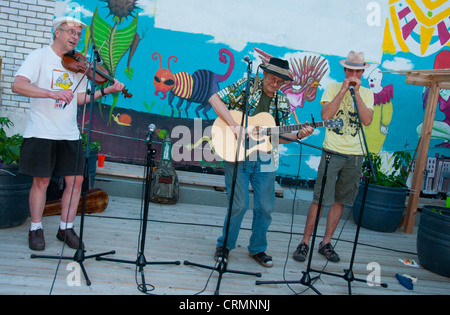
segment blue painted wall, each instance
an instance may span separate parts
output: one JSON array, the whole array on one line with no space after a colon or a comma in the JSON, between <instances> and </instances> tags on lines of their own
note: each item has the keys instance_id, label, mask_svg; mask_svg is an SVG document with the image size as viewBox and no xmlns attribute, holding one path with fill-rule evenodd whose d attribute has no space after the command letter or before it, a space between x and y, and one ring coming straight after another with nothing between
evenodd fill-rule
<instances>
[{"instance_id":1,"label":"blue painted wall","mask_svg":"<svg viewBox=\"0 0 450 315\"><path fill-rule=\"evenodd\" d=\"M256 23L253 33L255 42L246 39L248 31L242 33L243 40L239 42L240 34L233 33L226 41L211 34L214 30L212 23L205 25L205 32L196 31L196 20L201 26L211 9L205 11L195 5L204 5L204 0L183 2L183 11L190 5L193 9L183 16L173 0L169 1L175 11L174 20L168 21L170 10L164 1L134 1L128 11L118 10L121 1L80 1L76 2L59 2L55 15L74 15L91 26L80 41L78 49L91 54L92 41L87 41L94 30L92 26L94 13L97 9L99 19L111 27L117 24L116 30L124 30L136 23L136 31L116 35L115 41L135 39L116 66L114 76L124 83L133 97L128 99L109 96L96 108L93 138L100 138L103 143L102 151L112 160L142 163L144 148L142 141L145 137L147 124L155 123L160 138L171 133L174 126L186 125L193 131L189 142L195 144L204 134L193 133L197 116L203 119L202 129L208 127L216 117L212 108L195 112L200 104L193 102L186 112L186 100L179 109L169 107L169 91L163 100L154 83L155 74L160 80L183 73L189 79L197 70L206 69L206 73L223 75L232 70L226 80L217 83L222 88L244 76L247 68L243 57L248 54L253 61L253 73L267 54L291 60L291 70L309 58L317 61L311 72L322 70L318 88L310 90L310 99L297 100L295 113L299 122L311 121L311 115L320 122L320 99L327 84L334 81L343 81L343 68L339 63L349 50L364 50L372 65L365 73L364 86L372 88L379 97L378 113L371 129L367 130L369 142L374 151L392 152L405 149L414 154L418 141L417 127L422 123L424 112L423 87L405 84L405 76L378 71L421 69L433 69L438 61L439 66L450 68L449 54L450 24L448 3L405 0L375 2L354 0L349 2L366 14L360 18L361 29L351 24L351 31L342 34L353 36L354 47L345 37L322 38L327 31L332 32L335 21L340 28L355 13L343 8L335 14L315 1L301 1L304 9L291 12L288 6L298 2L289 0L278 4L278 8L271 2L273 13L280 9L283 14L298 15L298 19L268 21L289 33L280 33L277 38L268 33L266 38L258 30L263 24ZM320 152L316 149L290 144L283 146L279 175L283 177L294 177L300 169L301 179L315 179ZM444 112L449 103L449 92L443 90L435 119L438 123L429 150L429 157L437 154L449 156L448 141L450 137ZM321 147L325 130L320 128L305 141ZM304 49L301 38L291 45L280 46L286 34L297 33L304 38ZM330 22L317 25L305 25L307 16L328 17ZM196 160L185 164L191 166L220 167L220 162ZM247 15L229 9L230 20ZM226 49L233 57L225 55L225 63L220 61L220 49ZM184 140L173 138L174 145L187 147ZM385 125L386 135L380 132L381 119ZM266 22L268 16L249 16ZM186 92L189 88L184 84L177 93ZM171 69L159 78L160 69ZM291 90L299 89L302 84L298 81ZM180 98L175 96L172 104L176 105ZM297 123L293 113L290 123ZM201 146L210 149L205 140ZM312 30L304 35L305 28ZM225 3L218 1L218 8ZM302 68L299 73L304 74L306 70ZM102 45L97 38L97 46ZM248 4L252 1L238 2ZM177 77L178 87L181 79ZM173 23L173 28L166 26ZM316 27L318 34L313 34ZM285 40L292 42L292 37Z\"/></svg>"}]
</instances>

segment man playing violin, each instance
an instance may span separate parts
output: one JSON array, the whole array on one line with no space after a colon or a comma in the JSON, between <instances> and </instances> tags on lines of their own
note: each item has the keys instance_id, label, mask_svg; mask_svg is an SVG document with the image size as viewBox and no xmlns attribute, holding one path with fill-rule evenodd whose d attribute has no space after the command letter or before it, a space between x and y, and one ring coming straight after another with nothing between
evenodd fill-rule
<instances>
[{"instance_id":1,"label":"man playing violin","mask_svg":"<svg viewBox=\"0 0 450 315\"><path fill-rule=\"evenodd\" d=\"M69 17L63 17L53 20L53 44L31 52L17 72L12 88L13 92L30 98L30 116L24 135L19 164L20 173L34 177L29 199L31 219L31 227L29 233L29 247L33 250L45 250L45 245L42 218L46 201L46 192L52 175L63 176L66 184L61 201L62 205L61 220L57 236L58 240L65 241L68 246L75 249L79 249L79 238L74 230L73 225L77 210L82 188L84 168L84 157L80 134L77 124L77 105L82 105L91 99L86 93L88 82L83 73L76 73L64 68L62 64L62 59L65 54L75 49L81 36L81 30L87 27L82 21ZM104 89L95 92L94 99L96 100L108 94L122 91L125 85L114 79L114 84ZM78 91L73 90L79 85Z\"/></svg>"}]
</instances>

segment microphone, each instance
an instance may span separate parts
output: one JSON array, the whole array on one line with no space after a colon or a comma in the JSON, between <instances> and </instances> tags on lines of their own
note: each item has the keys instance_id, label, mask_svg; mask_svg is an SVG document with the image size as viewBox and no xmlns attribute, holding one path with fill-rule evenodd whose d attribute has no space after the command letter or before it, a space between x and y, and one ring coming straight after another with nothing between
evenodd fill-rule
<instances>
[{"instance_id":1,"label":"microphone","mask_svg":"<svg viewBox=\"0 0 450 315\"><path fill-rule=\"evenodd\" d=\"M247 55L245 56L244 56L243 60L246 62L251 64L252 62L249 56Z\"/></svg>"},{"instance_id":2,"label":"microphone","mask_svg":"<svg viewBox=\"0 0 450 315\"><path fill-rule=\"evenodd\" d=\"M98 66L101 66L103 63L103 61L101 57L100 56L99 49L98 51L94 45L94 53L96 60Z\"/></svg>"},{"instance_id":3,"label":"microphone","mask_svg":"<svg viewBox=\"0 0 450 315\"><path fill-rule=\"evenodd\" d=\"M150 124L148 127L147 141L151 139L152 135L156 128L157 127L153 124Z\"/></svg>"},{"instance_id":4,"label":"microphone","mask_svg":"<svg viewBox=\"0 0 450 315\"><path fill-rule=\"evenodd\" d=\"M349 86L348 90L350 91L352 97L355 97L354 86Z\"/></svg>"}]
</instances>

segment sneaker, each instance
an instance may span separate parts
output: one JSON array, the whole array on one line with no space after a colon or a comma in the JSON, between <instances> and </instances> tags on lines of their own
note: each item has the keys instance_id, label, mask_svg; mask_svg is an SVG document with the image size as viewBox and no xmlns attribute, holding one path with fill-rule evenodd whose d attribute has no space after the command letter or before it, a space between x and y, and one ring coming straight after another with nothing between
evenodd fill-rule
<instances>
[{"instance_id":1,"label":"sneaker","mask_svg":"<svg viewBox=\"0 0 450 315\"><path fill-rule=\"evenodd\" d=\"M300 243L294 253L293 258L295 260L300 262L304 262L308 253L309 249L309 247L306 243L302 242L303 243Z\"/></svg>"},{"instance_id":2,"label":"sneaker","mask_svg":"<svg viewBox=\"0 0 450 315\"><path fill-rule=\"evenodd\" d=\"M261 265L265 267L269 268L273 267L273 264L272 257L267 255L265 252L260 252L260 253L253 255L249 254L250 258L251 257L257 262Z\"/></svg>"},{"instance_id":3,"label":"sneaker","mask_svg":"<svg viewBox=\"0 0 450 315\"><path fill-rule=\"evenodd\" d=\"M28 236L29 244L29 248L32 250L41 251L45 249L45 242L43 229L40 228L36 230L29 231L29 238Z\"/></svg>"},{"instance_id":4,"label":"sneaker","mask_svg":"<svg viewBox=\"0 0 450 315\"><path fill-rule=\"evenodd\" d=\"M73 228L69 229L64 229L66 230L59 229L57 235L56 235L58 240L65 242L70 248L77 249L79 248L79 243L80 241L78 236L74 230ZM83 243L81 249L84 249L84 245Z\"/></svg>"},{"instance_id":5,"label":"sneaker","mask_svg":"<svg viewBox=\"0 0 450 315\"><path fill-rule=\"evenodd\" d=\"M323 245L322 242L319 245L319 247L318 252L326 257L327 259L328 260L332 262L339 262L340 260L340 259L339 255L335 252L333 247L330 243Z\"/></svg>"},{"instance_id":6,"label":"sneaker","mask_svg":"<svg viewBox=\"0 0 450 315\"><path fill-rule=\"evenodd\" d=\"M223 247L221 246L217 246L216 249L214 257L215 261L220 262L221 262L223 258L225 259L225 263L227 263L229 258L229 249L225 249L225 253L223 250Z\"/></svg>"}]
</instances>

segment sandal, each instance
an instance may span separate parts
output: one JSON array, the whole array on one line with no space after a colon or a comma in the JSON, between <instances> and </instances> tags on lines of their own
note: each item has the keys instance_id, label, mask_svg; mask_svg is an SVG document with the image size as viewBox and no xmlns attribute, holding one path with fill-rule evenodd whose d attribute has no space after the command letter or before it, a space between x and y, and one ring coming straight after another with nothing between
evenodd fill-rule
<instances>
[{"instance_id":1,"label":"sandal","mask_svg":"<svg viewBox=\"0 0 450 315\"><path fill-rule=\"evenodd\" d=\"M321 243L323 242L320 242L318 252L326 257L326 259L332 262L339 262L340 260L340 259L339 255L335 252L333 247L330 243L324 244Z\"/></svg>"},{"instance_id":2,"label":"sandal","mask_svg":"<svg viewBox=\"0 0 450 315\"><path fill-rule=\"evenodd\" d=\"M273 267L273 264L272 257L267 255L265 252L260 252L260 253L253 255L249 254L250 258L251 257L257 262L261 265L265 267L269 268Z\"/></svg>"},{"instance_id":3,"label":"sandal","mask_svg":"<svg viewBox=\"0 0 450 315\"><path fill-rule=\"evenodd\" d=\"M297 261L304 262L308 253L309 250L309 246L305 243L300 243L295 251L293 255L293 259Z\"/></svg>"}]
</instances>

